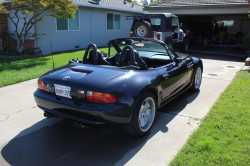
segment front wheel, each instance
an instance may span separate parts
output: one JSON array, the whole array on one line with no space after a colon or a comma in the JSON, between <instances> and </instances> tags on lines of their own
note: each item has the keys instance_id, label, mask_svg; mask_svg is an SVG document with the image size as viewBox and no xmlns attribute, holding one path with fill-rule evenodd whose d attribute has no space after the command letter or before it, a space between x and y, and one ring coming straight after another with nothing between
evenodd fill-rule
<instances>
[{"instance_id":1,"label":"front wheel","mask_svg":"<svg viewBox=\"0 0 250 166\"><path fill-rule=\"evenodd\" d=\"M123 127L124 131L129 134L137 136L142 136L148 133L152 127L154 121L156 109L155 103L155 99L152 93L148 92L146 92L140 97L137 103L131 120L129 124Z\"/></svg>"},{"instance_id":2,"label":"front wheel","mask_svg":"<svg viewBox=\"0 0 250 166\"><path fill-rule=\"evenodd\" d=\"M193 91L198 91L200 87L202 79L202 70L200 65L198 66L197 66L195 70L195 74L193 80L192 85L190 89Z\"/></svg>"}]
</instances>

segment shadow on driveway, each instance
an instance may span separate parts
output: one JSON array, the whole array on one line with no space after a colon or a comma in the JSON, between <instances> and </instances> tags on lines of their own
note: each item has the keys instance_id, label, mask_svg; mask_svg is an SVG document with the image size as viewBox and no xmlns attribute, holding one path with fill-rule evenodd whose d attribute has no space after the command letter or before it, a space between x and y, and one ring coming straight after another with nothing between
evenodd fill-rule
<instances>
[{"instance_id":1,"label":"shadow on driveway","mask_svg":"<svg viewBox=\"0 0 250 166\"><path fill-rule=\"evenodd\" d=\"M35 166L44 165L92 165L124 165L138 153L138 152L146 143L150 139L159 132L167 133L168 129L167 124L177 115L169 114L165 114L168 116L161 116L162 114L177 110L182 111L186 106L186 105L196 99L199 94L199 91L194 93L187 91L163 107L159 110L161 113L156 114L155 124L149 134L143 137L137 137L126 134L120 128L108 129L94 129L96 128L79 130L72 127L72 121L65 119L45 128L44 125L49 121L45 119L22 131L3 148L1 152L4 159L11 165L25 166L30 165L37 165ZM38 128L42 128L28 134L24 134L28 131L37 129Z\"/></svg>"},{"instance_id":2,"label":"shadow on driveway","mask_svg":"<svg viewBox=\"0 0 250 166\"><path fill-rule=\"evenodd\" d=\"M244 62L245 60L245 58L240 57L236 57L224 55L214 54L198 53L197 53L191 52L193 53L188 53L195 57L203 59L217 60L226 61L240 62Z\"/></svg>"}]
</instances>

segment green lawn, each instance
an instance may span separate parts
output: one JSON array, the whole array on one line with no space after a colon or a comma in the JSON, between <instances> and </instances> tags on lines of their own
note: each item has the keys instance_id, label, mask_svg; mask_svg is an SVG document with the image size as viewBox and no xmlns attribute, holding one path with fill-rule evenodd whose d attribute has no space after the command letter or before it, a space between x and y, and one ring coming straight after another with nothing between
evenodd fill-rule
<instances>
[{"instance_id":1,"label":"green lawn","mask_svg":"<svg viewBox=\"0 0 250 166\"><path fill-rule=\"evenodd\" d=\"M250 165L250 71L240 71L235 77L231 84L227 88L221 95L206 117L204 119L199 128L195 131L182 149L179 153L171 163L170 165L238 165L243 166Z\"/></svg>"},{"instance_id":2,"label":"green lawn","mask_svg":"<svg viewBox=\"0 0 250 166\"><path fill-rule=\"evenodd\" d=\"M44 57L31 58L21 59L16 59L0 58L0 87L6 86L9 85L39 77L46 72L52 69L53 69L53 65L52 58L51 56L46 56ZM53 54L55 64L55 68L66 64L72 59L76 59L78 57L81 61L86 50L80 50L78 51L70 51L58 53ZM98 48L98 50L108 52L108 47L104 47L102 48ZM115 50L111 50L111 55L113 51Z\"/></svg>"}]
</instances>

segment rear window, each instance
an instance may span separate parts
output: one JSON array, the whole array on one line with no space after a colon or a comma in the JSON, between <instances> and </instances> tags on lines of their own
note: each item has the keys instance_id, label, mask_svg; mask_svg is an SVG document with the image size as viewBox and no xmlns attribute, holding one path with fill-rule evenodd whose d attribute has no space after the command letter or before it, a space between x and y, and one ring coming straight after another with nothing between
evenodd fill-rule
<instances>
[{"instance_id":1,"label":"rear window","mask_svg":"<svg viewBox=\"0 0 250 166\"><path fill-rule=\"evenodd\" d=\"M151 21L151 25L161 25L161 19L159 18L152 18Z\"/></svg>"}]
</instances>

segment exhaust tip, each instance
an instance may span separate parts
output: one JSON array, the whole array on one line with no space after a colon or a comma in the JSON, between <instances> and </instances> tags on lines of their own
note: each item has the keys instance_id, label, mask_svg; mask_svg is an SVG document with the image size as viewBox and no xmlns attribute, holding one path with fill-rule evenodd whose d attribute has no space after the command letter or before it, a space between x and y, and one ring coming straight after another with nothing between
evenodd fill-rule
<instances>
[{"instance_id":1,"label":"exhaust tip","mask_svg":"<svg viewBox=\"0 0 250 166\"><path fill-rule=\"evenodd\" d=\"M79 128L77 129L82 129L83 126L80 124L79 123L77 127Z\"/></svg>"}]
</instances>

